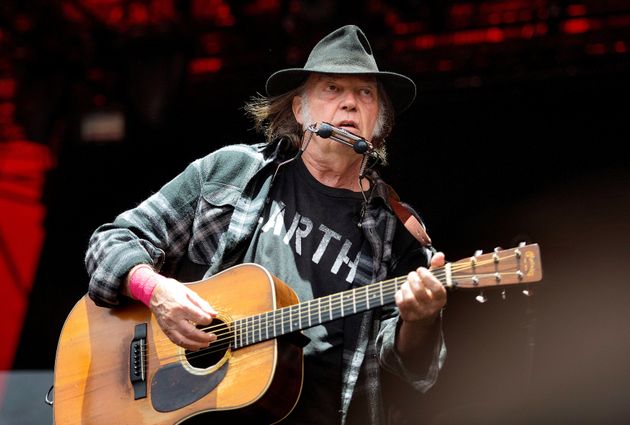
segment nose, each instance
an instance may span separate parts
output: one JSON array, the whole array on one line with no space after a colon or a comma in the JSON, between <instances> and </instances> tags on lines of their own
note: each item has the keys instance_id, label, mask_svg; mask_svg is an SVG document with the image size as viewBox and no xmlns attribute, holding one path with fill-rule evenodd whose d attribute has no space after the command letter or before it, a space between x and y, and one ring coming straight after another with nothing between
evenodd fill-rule
<instances>
[{"instance_id":1,"label":"nose","mask_svg":"<svg viewBox=\"0 0 630 425\"><path fill-rule=\"evenodd\" d=\"M354 110L356 109L357 101L355 93L351 90L348 90L343 96L341 100L341 109L346 110Z\"/></svg>"}]
</instances>

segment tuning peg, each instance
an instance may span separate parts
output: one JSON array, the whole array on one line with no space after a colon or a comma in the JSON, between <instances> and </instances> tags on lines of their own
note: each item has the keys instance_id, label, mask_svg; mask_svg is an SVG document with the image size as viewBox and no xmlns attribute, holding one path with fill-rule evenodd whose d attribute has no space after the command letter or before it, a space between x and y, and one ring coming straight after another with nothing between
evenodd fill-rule
<instances>
[{"instance_id":1,"label":"tuning peg","mask_svg":"<svg viewBox=\"0 0 630 425\"><path fill-rule=\"evenodd\" d=\"M473 268L473 270L477 263L477 257L479 257L482 253L483 251L479 249L480 250L476 250L470 260Z\"/></svg>"},{"instance_id":2,"label":"tuning peg","mask_svg":"<svg viewBox=\"0 0 630 425\"><path fill-rule=\"evenodd\" d=\"M526 296L529 297L533 295L533 291L529 289L525 289L521 292Z\"/></svg>"},{"instance_id":3,"label":"tuning peg","mask_svg":"<svg viewBox=\"0 0 630 425\"><path fill-rule=\"evenodd\" d=\"M485 303L488 299L487 298L483 292L482 290L475 298L477 302L481 303Z\"/></svg>"},{"instance_id":4,"label":"tuning peg","mask_svg":"<svg viewBox=\"0 0 630 425\"><path fill-rule=\"evenodd\" d=\"M499 262L500 261L498 253L501 251L501 247L498 247L498 246L494 248L494 252L492 256L493 260L495 264Z\"/></svg>"},{"instance_id":5,"label":"tuning peg","mask_svg":"<svg viewBox=\"0 0 630 425\"><path fill-rule=\"evenodd\" d=\"M518 247L522 247L526 246L526 242L525 241L521 241L520 243L519 241Z\"/></svg>"},{"instance_id":6,"label":"tuning peg","mask_svg":"<svg viewBox=\"0 0 630 425\"><path fill-rule=\"evenodd\" d=\"M503 290L501 292L501 297L504 301L507 297L506 292L507 291Z\"/></svg>"}]
</instances>

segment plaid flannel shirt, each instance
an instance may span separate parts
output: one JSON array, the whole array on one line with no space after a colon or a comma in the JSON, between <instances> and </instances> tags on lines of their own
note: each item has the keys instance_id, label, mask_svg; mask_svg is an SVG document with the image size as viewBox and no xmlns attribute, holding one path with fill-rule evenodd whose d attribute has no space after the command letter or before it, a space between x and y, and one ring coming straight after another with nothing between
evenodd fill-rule
<instances>
[{"instance_id":1,"label":"plaid flannel shirt","mask_svg":"<svg viewBox=\"0 0 630 425\"><path fill-rule=\"evenodd\" d=\"M122 213L115 220L96 229L89 242L85 260L90 280L88 294L97 305L114 308L124 302L120 289L127 272L136 264L149 264L163 274L187 281L207 277L238 263L248 239L255 229L270 190L276 166L282 158L280 144L229 145L191 163L185 170L138 206ZM434 342L432 360L423 373L414 373L405 366L394 347L398 315L395 306L363 312L358 340L354 350L344 349L341 411L343 424L347 422L350 402L359 398L362 412L372 424L383 424L385 416L381 394L380 367L384 368L404 379L422 393L433 385L442 366L446 352L441 331ZM374 172L372 178L374 190L362 222L362 229L372 249L372 258L362 258L357 268L356 285L362 285L386 279L392 255L392 241L397 219L388 206L388 187ZM427 260L432 254L427 250Z\"/></svg>"}]
</instances>

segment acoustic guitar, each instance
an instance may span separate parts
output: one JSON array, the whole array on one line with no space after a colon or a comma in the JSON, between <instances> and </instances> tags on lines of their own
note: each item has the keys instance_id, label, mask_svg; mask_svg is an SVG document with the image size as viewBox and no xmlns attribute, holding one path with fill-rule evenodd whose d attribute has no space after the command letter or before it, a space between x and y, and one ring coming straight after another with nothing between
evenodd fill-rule
<instances>
[{"instance_id":1,"label":"acoustic guitar","mask_svg":"<svg viewBox=\"0 0 630 425\"><path fill-rule=\"evenodd\" d=\"M153 424L176 424L198 415L208 415L209 421L242 419L248 423L275 423L286 417L296 404L301 390L303 329L393 303L397 289L406 281L406 275L300 303L290 288L260 265L240 264L207 279L187 284L210 303L219 314L210 325L199 328L215 333L219 338L206 349L192 352L173 344L162 331L148 308L139 303L113 309L99 307L86 295L79 300L67 317L59 338L54 371L54 420L57 425L82 424L96 425ZM514 248L475 255L433 270L434 275L449 289L468 288L481 290L516 285L526 286L542 279L539 247L535 243Z\"/></svg>"}]
</instances>

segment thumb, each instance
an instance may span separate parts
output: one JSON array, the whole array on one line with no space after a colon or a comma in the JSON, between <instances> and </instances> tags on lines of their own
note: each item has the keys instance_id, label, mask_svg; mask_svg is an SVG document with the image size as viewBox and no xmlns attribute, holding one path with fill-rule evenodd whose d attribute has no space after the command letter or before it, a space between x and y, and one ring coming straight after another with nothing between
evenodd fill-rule
<instances>
[{"instance_id":1,"label":"thumb","mask_svg":"<svg viewBox=\"0 0 630 425\"><path fill-rule=\"evenodd\" d=\"M445 256L443 252L436 252L431 259L431 263L430 268L432 269L444 266L445 262Z\"/></svg>"}]
</instances>

